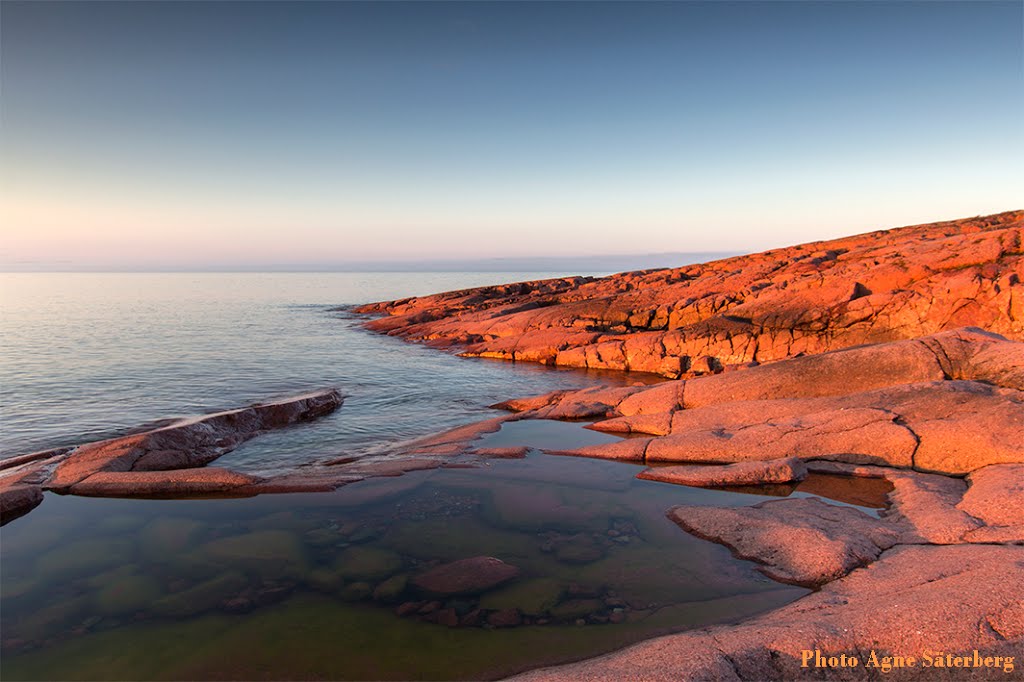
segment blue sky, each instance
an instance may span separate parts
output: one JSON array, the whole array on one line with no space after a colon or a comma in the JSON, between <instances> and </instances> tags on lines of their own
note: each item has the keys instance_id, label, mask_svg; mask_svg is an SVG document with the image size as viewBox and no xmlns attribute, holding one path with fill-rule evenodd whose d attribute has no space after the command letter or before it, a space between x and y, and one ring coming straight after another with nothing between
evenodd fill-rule
<instances>
[{"instance_id":1,"label":"blue sky","mask_svg":"<svg viewBox=\"0 0 1024 682\"><path fill-rule=\"evenodd\" d=\"M1020 208L1023 183L1024 3L343 3L3 3L0 7L2 166L0 267L169 267L705 251L747 251L888 227Z\"/></svg>"}]
</instances>

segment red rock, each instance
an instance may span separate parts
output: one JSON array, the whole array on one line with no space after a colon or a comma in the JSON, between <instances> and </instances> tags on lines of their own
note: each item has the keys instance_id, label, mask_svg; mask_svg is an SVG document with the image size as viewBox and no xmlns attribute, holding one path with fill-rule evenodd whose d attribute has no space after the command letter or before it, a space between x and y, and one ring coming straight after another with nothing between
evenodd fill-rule
<instances>
[{"instance_id":1,"label":"red rock","mask_svg":"<svg viewBox=\"0 0 1024 682\"><path fill-rule=\"evenodd\" d=\"M114 496L123 497L146 496L182 496L226 492L257 484L258 479L217 467L205 467L193 469L179 469L170 471L118 472L101 472L93 474L72 486L68 492L85 496Z\"/></svg>"},{"instance_id":2,"label":"red rock","mask_svg":"<svg viewBox=\"0 0 1024 682\"><path fill-rule=\"evenodd\" d=\"M437 624L449 627L455 627L459 625L460 621L458 614L454 608L447 608L445 609L440 609L434 613L434 620Z\"/></svg>"},{"instance_id":3,"label":"red rock","mask_svg":"<svg viewBox=\"0 0 1024 682\"><path fill-rule=\"evenodd\" d=\"M395 612L399 617L405 617L418 612L424 606L424 602L420 601L414 602L406 602L396 607Z\"/></svg>"},{"instance_id":4,"label":"red rock","mask_svg":"<svg viewBox=\"0 0 1024 682\"><path fill-rule=\"evenodd\" d=\"M18 484L12 485L6 485L0 484L0 525L5 524L29 512L41 503L43 499L43 492L39 486Z\"/></svg>"},{"instance_id":5,"label":"red rock","mask_svg":"<svg viewBox=\"0 0 1024 682\"><path fill-rule=\"evenodd\" d=\"M522 624L522 616L518 609L513 608L494 611L487 616L487 623L492 626L497 627L514 627Z\"/></svg>"},{"instance_id":6,"label":"red rock","mask_svg":"<svg viewBox=\"0 0 1024 682\"><path fill-rule=\"evenodd\" d=\"M670 434L648 440L637 439L558 452L564 454L645 461L727 463L788 457L833 459L858 464L880 464L948 474L962 474L992 464L1024 461L1024 441L1018 437L1024 430L1024 393L971 381L938 381L887 387L840 396L731 402L673 412ZM639 428L647 415L615 419L615 429ZM734 374L754 374L756 369Z\"/></svg>"},{"instance_id":7,"label":"red rock","mask_svg":"<svg viewBox=\"0 0 1024 682\"><path fill-rule=\"evenodd\" d=\"M257 404L245 408L177 421L153 430L80 446L69 452L54 473L46 487L57 490L66 490L98 472L148 471L199 467L206 464L260 433L318 417L337 409L344 402L337 390L325 390L271 403Z\"/></svg>"},{"instance_id":8,"label":"red rock","mask_svg":"<svg viewBox=\"0 0 1024 682\"><path fill-rule=\"evenodd\" d=\"M875 560L883 550L895 545L900 535L884 522L873 518L854 508L827 504L815 498L800 498L766 502L749 507L728 508L684 506L674 508L668 513L670 518L690 533L728 546L741 558L752 559L764 565L763 572L781 582L812 586L822 584L843 576L855 568Z\"/></svg>"},{"instance_id":9,"label":"red rock","mask_svg":"<svg viewBox=\"0 0 1024 682\"><path fill-rule=\"evenodd\" d=\"M657 372L672 377L694 371L713 372L730 365L773 361L803 353L810 355L863 344L913 338L971 324L1018 339L1024 338L1024 299L1013 294L1024 274L1019 251L1024 212L1018 212L888 230L673 269L624 273L603 278L572 278L487 287L363 306L360 312L390 316L367 323L368 328L439 346L460 348L468 355L573 366Z\"/></svg>"},{"instance_id":10,"label":"red rock","mask_svg":"<svg viewBox=\"0 0 1024 682\"><path fill-rule=\"evenodd\" d=\"M966 478L970 485L957 506L959 510L976 518L990 526L1024 527L1024 464L1003 464L989 466L974 471Z\"/></svg>"},{"instance_id":11,"label":"red rock","mask_svg":"<svg viewBox=\"0 0 1024 682\"><path fill-rule=\"evenodd\" d=\"M797 457L764 461L742 462L725 466L703 465L681 465L649 468L639 473L636 478L699 487L711 487L755 485L786 483L803 480L807 474L807 467Z\"/></svg>"},{"instance_id":12,"label":"red rock","mask_svg":"<svg viewBox=\"0 0 1024 682\"><path fill-rule=\"evenodd\" d=\"M412 585L426 593L441 596L467 595L480 593L513 579L519 575L519 569L493 557L480 556L460 560L438 566L416 576L411 581Z\"/></svg>"}]
</instances>

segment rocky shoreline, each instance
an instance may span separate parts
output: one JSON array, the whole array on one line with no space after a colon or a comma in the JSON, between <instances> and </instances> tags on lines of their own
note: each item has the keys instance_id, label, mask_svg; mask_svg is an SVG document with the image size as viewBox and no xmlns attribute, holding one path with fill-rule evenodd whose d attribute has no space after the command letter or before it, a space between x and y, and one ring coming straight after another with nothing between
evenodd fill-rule
<instances>
[{"instance_id":1,"label":"rocky shoreline","mask_svg":"<svg viewBox=\"0 0 1024 682\"><path fill-rule=\"evenodd\" d=\"M630 273L599 279L573 278L490 287L364 306L360 312L386 315L368 323L369 329L469 355L568 366L653 371L675 380L657 385L559 392L497 404L522 419L596 420L593 429L632 437L613 443L550 453L652 463L641 477L693 486L762 485L798 480L811 471L881 478L891 482L890 507L876 519L856 509L809 499L787 499L738 508L676 507L666 513L687 532L725 545L780 582L817 587L817 592L748 622L658 638L590 661L527 673L516 679L766 680L807 679L1004 679L1024 653L1024 348L1024 211L897 229L672 270ZM870 665L871 656L914 658L916 663L886 671ZM862 667L828 666L829 656L856 656ZM823 666L807 660L807 652L825 652Z\"/></svg>"},{"instance_id":2,"label":"rocky shoreline","mask_svg":"<svg viewBox=\"0 0 1024 682\"><path fill-rule=\"evenodd\" d=\"M335 389L166 424L123 437L14 458L0 463L0 505L4 522L30 511L43 500L42 491L101 496L204 496L331 490L354 481L430 468L475 466L489 458L525 457L526 446L486 447L479 439L511 422L543 419L592 421L593 430L624 436L616 442L549 452L648 464L638 477L694 487L785 485L817 472L882 479L892 486L888 507L876 518L854 507L795 497L744 507L679 506L665 512L683 531L726 546L777 582L815 588L816 592L753 620L658 638L590 661L527 673L518 679L691 679L695 680L886 679L1005 679L1007 673L995 665L913 665L886 672L868 667L805 666L807 650L868 659L870 652L921 659L927 652L995 659L1024 653L1024 210L981 218L902 228L675 269L495 286L364 306L369 329L469 355L567 366L655 372L670 380L656 384L557 392L495 404L507 414L401 445L386 455L322 462L290 474L263 479L207 465L252 436L334 412L344 400ZM458 595L460 581L487 575L498 584L514 579L514 568L483 556L417 577L422 594ZM516 618L500 609L483 610L464 623L467 613L441 613L427 597L396 610L442 624L508 626Z\"/></svg>"}]
</instances>

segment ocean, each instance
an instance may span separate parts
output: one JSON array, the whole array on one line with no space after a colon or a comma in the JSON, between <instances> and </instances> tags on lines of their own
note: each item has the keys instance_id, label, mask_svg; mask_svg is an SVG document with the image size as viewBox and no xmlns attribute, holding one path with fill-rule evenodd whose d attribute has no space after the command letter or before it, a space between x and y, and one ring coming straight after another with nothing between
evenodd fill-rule
<instances>
[{"instance_id":1,"label":"ocean","mask_svg":"<svg viewBox=\"0 0 1024 682\"><path fill-rule=\"evenodd\" d=\"M273 472L322 458L386 451L389 445L487 416L487 405L512 397L602 383L623 383L628 377L458 357L364 331L361 318L338 308L369 302L495 283L558 276L554 273L11 273L0 275L0 392L0 457L102 439L159 419L226 409L324 387L336 387L348 397L341 411L308 426L255 439L230 455L231 467L251 472Z\"/></svg>"}]
</instances>

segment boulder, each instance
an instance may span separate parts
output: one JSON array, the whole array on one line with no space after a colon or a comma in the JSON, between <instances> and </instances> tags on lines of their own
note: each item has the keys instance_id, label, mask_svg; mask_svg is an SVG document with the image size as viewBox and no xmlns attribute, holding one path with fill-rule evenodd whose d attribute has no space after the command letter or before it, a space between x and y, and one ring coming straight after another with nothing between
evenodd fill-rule
<instances>
[{"instance_id":1,"label":"boulder","mask_svg":"<svg viewBox=\"0 0 1024 682\"><path fill-rule=\"evenodd\" d=\"M438 566L416 576L411 581L411 585L428 594L445 597L452 596L477 594L493 588L517 577L520 573L519 569L493 557L479 556L452 562Z\"/></svg>"}]
</instances>

